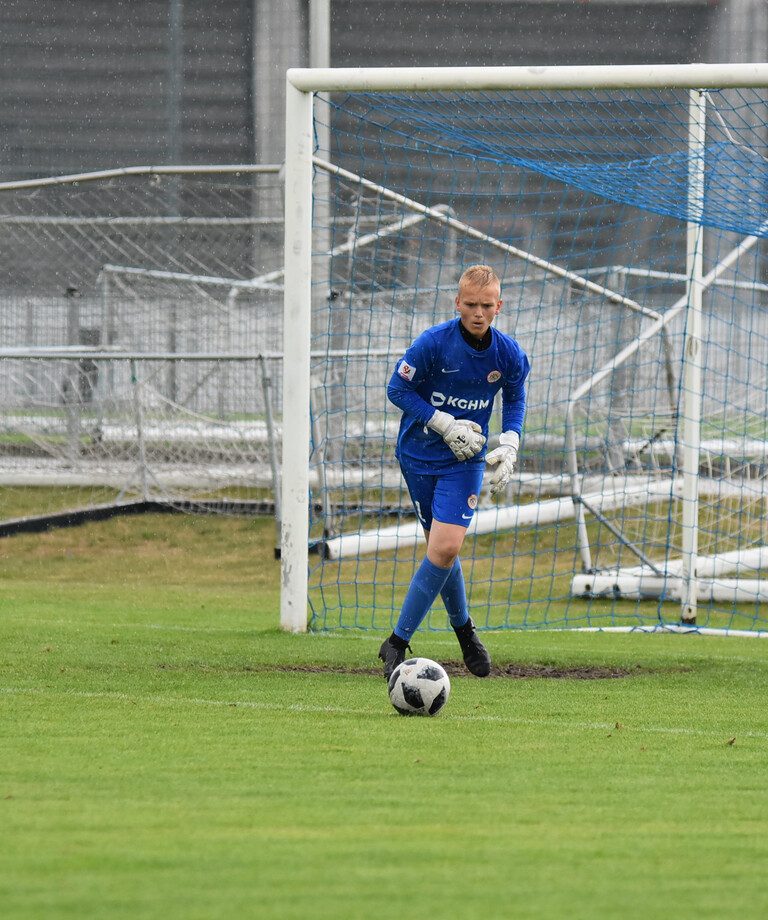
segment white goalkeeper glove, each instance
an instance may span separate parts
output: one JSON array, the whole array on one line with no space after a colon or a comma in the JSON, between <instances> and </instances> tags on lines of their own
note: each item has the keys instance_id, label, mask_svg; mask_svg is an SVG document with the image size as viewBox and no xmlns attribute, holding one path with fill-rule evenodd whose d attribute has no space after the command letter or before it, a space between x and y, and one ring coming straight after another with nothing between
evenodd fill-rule
<instances>
[{"instance_id":1,"label":"white goalkeeper glove","mask_svg":"<svg viewBox=\"0 0 768 920\"><path fill-rule=\"evenodd\" d=\"M486 463L498 466L491 479L491 493L496 494L503 491L509 482L515 467L520 440L518 433L513 431L501 433L499 440L499 446L486 455Z\"/></svg>"},{"instance_id":2,"label":"white goalkeeper glove","mask_svg":"<svg viewBox=\"0 0 768 920\"><path fill-rule=\"evenodd\" d=\"M486 440L479 425L472 421L464 419L458 419L440 410L436 410L426 426L441 435L458 460L465 460L470 459L480 452L485 444Z\"/></svg>"}]
</instances>

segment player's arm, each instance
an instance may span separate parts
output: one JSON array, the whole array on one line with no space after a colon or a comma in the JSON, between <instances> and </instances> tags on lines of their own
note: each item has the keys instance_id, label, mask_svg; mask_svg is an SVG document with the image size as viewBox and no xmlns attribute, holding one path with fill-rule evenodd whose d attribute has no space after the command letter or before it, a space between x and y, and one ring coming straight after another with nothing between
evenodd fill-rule
<instances>
[{"instance_id":1,"label":"player's arm","mask_svg":"<svg viewBox=\"0 0 768 920\"><path fill-rule=\"evenodd\" d=\"M408 354L398 364L388 386L388 398L404 412L414 417L422 424L439 434L458 460L469 460L482 450L486 440L479 425L469 420L456 418L448 413L436 409L424 400L415 389L420 379L418 368L412 355Z\"/></svg>"},{"instance_id":2,"label":"player's arm","mask_svg":"<svg viewBox=\"0 0 768 920\"><path fill-rule=\"evenodd\" d=\"M525 413L526 399L525 381L530 370L530 365L524 353L520 350L514 373L502 388L502 423L503 431L499 438L499 446L486 455L486 463L496 467L491 480L491 493L496 494L503 491L508 484L514 471L520 444L520 437Z\"/></svg>"},{"instance_id":3,"label":"player's arm","mask_svg":"<svg viewBox=\"0 0 768 920\"><path fill-rule=\"evenodd\" d=\"M520 436L518 432L512 431L505 431L499 437L499 446L486 455L486 463L496 468L491 478L491 493L496 494L503 491L508 484L514 471L520 442Z\"/></svg>"},{"instance_id":4,"label":"player's arm","mask_svg":"<svg viewBox=\"0 0 768 920\"><path fill-rule=\"evenodd\" d=\"M399 361L388 385L387 394L390 401L405 413L415 418L423 425L427 425L435 411L433 407L420 396L416 388L421 379L414 359L407 355Z\"/></svg>"}]
</instances>

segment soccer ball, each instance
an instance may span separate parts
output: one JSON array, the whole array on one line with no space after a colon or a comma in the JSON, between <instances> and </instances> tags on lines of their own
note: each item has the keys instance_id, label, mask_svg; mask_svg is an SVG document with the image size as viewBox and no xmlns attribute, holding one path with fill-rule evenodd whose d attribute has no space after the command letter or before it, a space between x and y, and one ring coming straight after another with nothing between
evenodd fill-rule
<instances>
[{"instance_id":1,"label":"soccer ball","mask_svg":"<svg viewBox=\"0 0 768 920\"><path fill-rule=\"evenodd\" d=\"M440 664L430 659L420 657L405 660L395 668L388 682L388 693L393 706L401 715L434 716L443 708L450 695L450 682L447 673Z\"/></svg>"}]
</instances>

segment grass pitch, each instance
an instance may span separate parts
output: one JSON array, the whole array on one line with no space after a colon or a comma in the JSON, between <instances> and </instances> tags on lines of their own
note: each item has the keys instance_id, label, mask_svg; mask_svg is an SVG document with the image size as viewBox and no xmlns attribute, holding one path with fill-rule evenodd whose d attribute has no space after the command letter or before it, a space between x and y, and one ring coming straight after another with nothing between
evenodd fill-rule
<instances>
[{"instance_id":1,"label":"grass pitch","mask_svg":"<svg viewBox=\"0 0 768 920\"><path fill-rule=\"evenodd\" d=\"M119 520L0 542L0 899L3 920L258 918L371 918L400 915L475 918L623 918L763 918L768 912L768 647L763 641L673 636L493 632L485 636L495 662L508 674L484 680L454 675L450 702L436 719L403 719L390 707L376 656L382 632L292 636L278 630L279 581L272 522L162 516ZM413 651L448 663L458 661L458 647L446 633L418 634Z\"/></svg>"}]
</instances>

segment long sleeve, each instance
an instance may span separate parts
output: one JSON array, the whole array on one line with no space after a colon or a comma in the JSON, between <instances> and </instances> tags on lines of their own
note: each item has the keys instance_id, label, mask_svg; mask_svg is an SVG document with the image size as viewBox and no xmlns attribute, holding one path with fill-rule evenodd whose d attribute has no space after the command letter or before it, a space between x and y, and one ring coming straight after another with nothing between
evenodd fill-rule
<instances>
[{"instance_id":1,"label":"long sleeve","mask_svg":"<svg viewBox=\"0 0 768 920\"><path fill-rule=\"evenodd\" d=\"M530 365L526 356L521 352L522 357L520 377L507 382L502 389L502 431L514 431L521 434L523 425L526 406L526 390L525 381L530 369Z\"/></svg>"},{"instance_id":2,"label":"long sleeve","mask_svg":"<svg viewBox=\"0 0 768 920\"><path fill-rule=\"evenodd\" d=\"M405 413L413 417L422 425L426 425L436 410L420 396L412 383L402 377L397 369L393 374L388 385L387 394L390 401Z\"/></svg>"}]
</instances>

